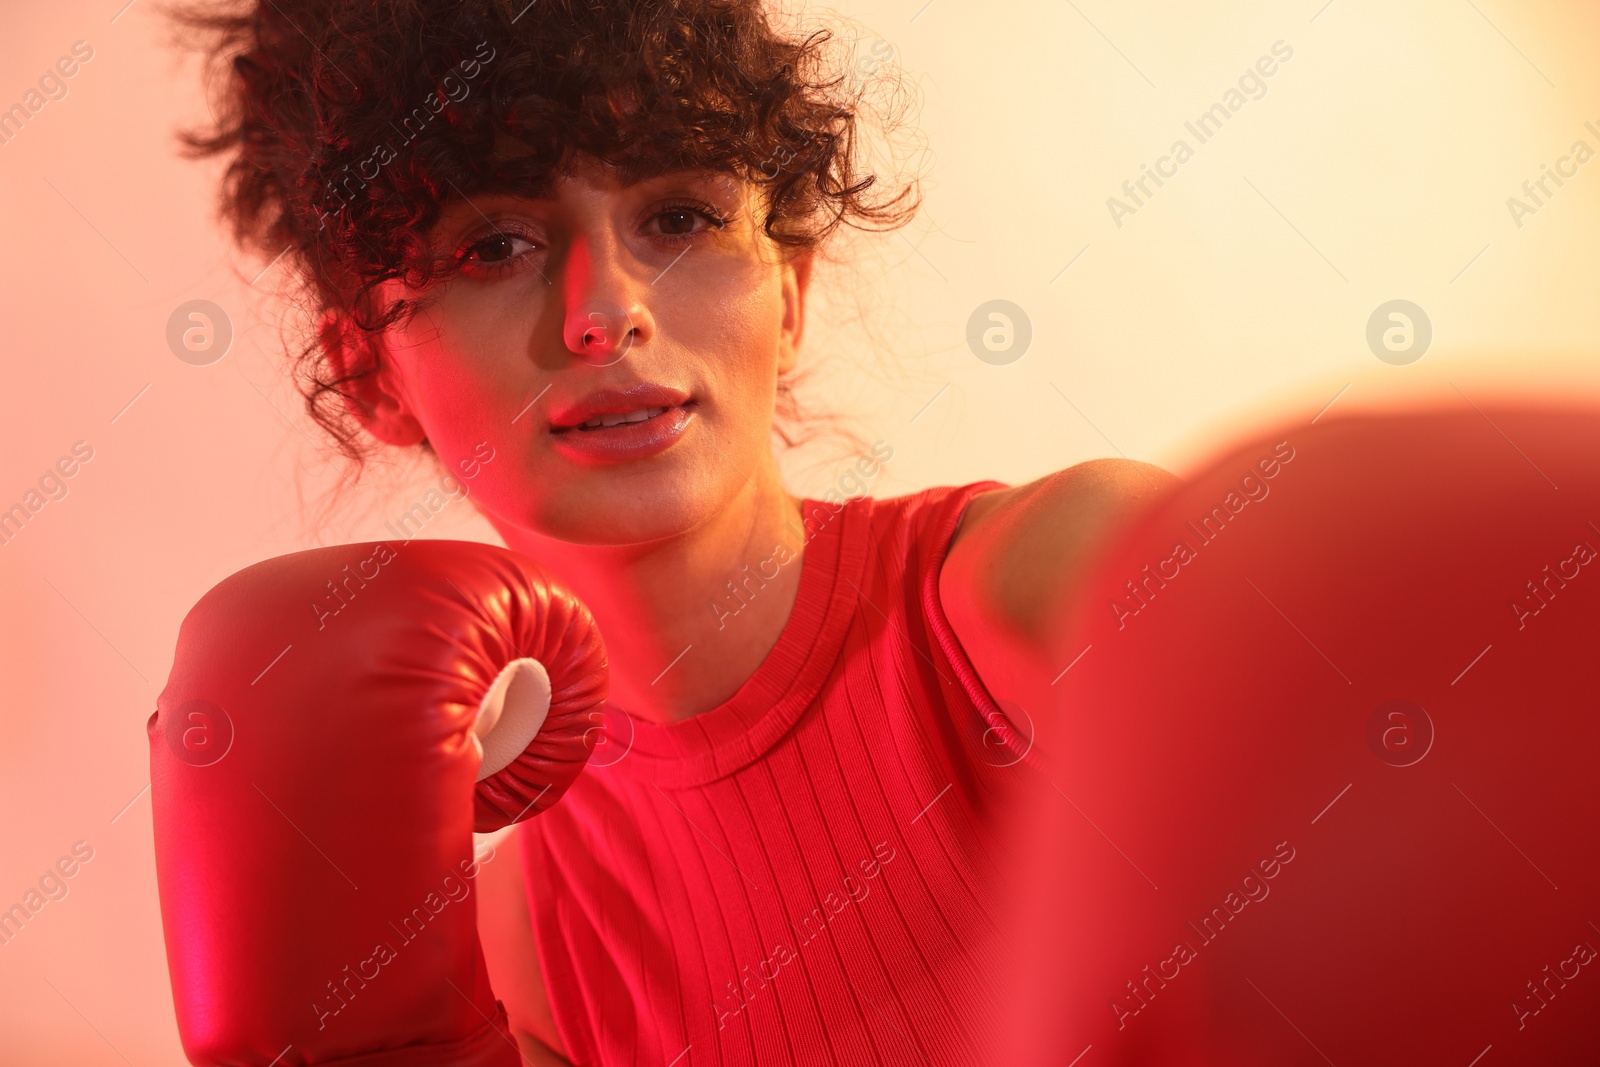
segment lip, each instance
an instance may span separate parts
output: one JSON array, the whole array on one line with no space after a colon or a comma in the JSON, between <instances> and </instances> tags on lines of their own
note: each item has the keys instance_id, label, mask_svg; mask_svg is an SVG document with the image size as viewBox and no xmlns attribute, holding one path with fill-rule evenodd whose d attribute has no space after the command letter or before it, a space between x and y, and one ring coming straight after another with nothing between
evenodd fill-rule
<instances>
[{"instance_id":1,"label":"lip","mask_svg":"<svg viewBox=\"0 0 1600 1067\"><path fill-rule=\"evenodd\" d=\"M572 461L585 465L605 464L644 458L664 451L681 438L694 420L696 404L682 391L648 383L621 389L601 389L551 416L550 439L553 447ZM664 412L644 421L586 430L576 428L583 422L606 414L622 414L653 407L665 408Z\"/></svg>"},{"instance_id":2,"label":"lip","mask_svg":"<svg viewBox=\"0 0 1600 1067\"><path fill-rule=\"evenodd\" d=\"M689 400L689 395L684 391L652 383L640 383L624 388L603 388L591 393L572 404L550 415L551 433L564 434L584 422L603 415L624 414L641 409L654 407L675 408L682 406Z\"/></svg>"}]
</instances>

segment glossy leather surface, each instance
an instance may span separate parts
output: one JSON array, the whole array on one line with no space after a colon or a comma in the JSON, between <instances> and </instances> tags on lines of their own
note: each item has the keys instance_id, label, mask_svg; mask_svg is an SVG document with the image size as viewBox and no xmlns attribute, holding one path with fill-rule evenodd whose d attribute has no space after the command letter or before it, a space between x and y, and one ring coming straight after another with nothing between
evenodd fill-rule
<instances>
[{"instance_id":1,"label":"glossy leather surface","mask_svg":"<svg viewBox=\"0 0 1600 1067\"><path fill-rule=\"evenodd\" d=\"M158 880L171 975L185 1050L196 1063L300 1064L328 1062L494 1064L519 1062L477 947L472 878L494 851L474 853L473 834L533 815L555 803L585 764L606 685L605 647L586 609L527 560L494 546L450 540L343 545L280 556L237 572L203 596L182 624L173 668L149 724ZM503 770L475 785L479 748L471 729L481 698L505 662L533 656L548 668L553 689L550 713L528 750Z\"/></svg>"}]
</instances>

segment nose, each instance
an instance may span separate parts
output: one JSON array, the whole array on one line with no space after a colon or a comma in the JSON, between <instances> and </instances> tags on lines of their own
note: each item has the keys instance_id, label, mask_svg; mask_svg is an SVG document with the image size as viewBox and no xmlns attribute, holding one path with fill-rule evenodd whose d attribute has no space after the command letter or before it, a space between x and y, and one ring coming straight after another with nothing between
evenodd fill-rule
<instances>
[{"instance_id":1,"label":"nose","mask_svg":"<svg viewBox=\"0 0 1600 1067\"><path fill-rule=\"evenodd\" d=\"M609 366L623 359L633 347L653 337L654 325L645 297L650 283L639 276L641 265L613 233L600 232L579 234L570 245L563 274L566 308L563 335L568 350L580 359L595 366Z\"/></svg>"}]
</instances>

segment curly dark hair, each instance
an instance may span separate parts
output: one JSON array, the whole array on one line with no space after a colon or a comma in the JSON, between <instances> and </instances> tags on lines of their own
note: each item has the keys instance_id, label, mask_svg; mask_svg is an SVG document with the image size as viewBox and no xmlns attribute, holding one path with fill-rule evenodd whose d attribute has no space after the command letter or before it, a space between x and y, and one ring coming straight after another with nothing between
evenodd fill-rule
<instances>
[{"instance_id":1,"label":"curly dark hair","mask_svg":"<svg viewBox=\"0 0 1600 1067\"><path fill-rule=\"evenodd\" d=\"M915 179L879 197L869 196L878 178L862 172L859 122L868 87L879 83L832 68L828 29L793 38L775 31L761 0L245 0L167 6L180 44L207 54L212 77L214 126L180 134L188 155L227 157L220 211L241 247L289 261L313 320L337 319L372 334L414 311L416 301L379 302L377 286L396 277L418 289L451 273L455 261L433 255L426 237L447 203L484 192L544 195L581 152L613 166L625 182L682 169L726 171L758 186L766 209L762 229L781 251L819 251L840 224L881 232L907 223L922 203ZM359 471L372 448L348 410L346 386L378 369L375 354L343 366L328 357L332 338L312 336L293 366L308 412ZM791 382L784 381L775 431L789 446L799 442L785 424L799 420Z\"/></svg>"}]
</instances>

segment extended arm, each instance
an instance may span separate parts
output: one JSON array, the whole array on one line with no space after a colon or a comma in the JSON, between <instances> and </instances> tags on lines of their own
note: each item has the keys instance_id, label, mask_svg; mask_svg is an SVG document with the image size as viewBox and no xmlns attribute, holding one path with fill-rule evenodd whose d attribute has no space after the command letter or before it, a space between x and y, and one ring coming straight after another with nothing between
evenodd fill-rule
<instances>
[{"instance_id":1,"label":"extended arm","mask_svg":"<svg viewBox=\"0 0 1600 1067\"><path fill-rule=\"evenodd\" d=\"M1057 691L1051 684L1081 650L1065 647L1067 627L1080 605L1081 583L1093 562L1131 517L1159 495L1184 483L1151 463L1097 458L1018 487L979 494L969 505L940 574L940 596L948 618L982 679L996 698L1013 700L1027 708L1046 708Z\"/></svg>"}]
</instances>

